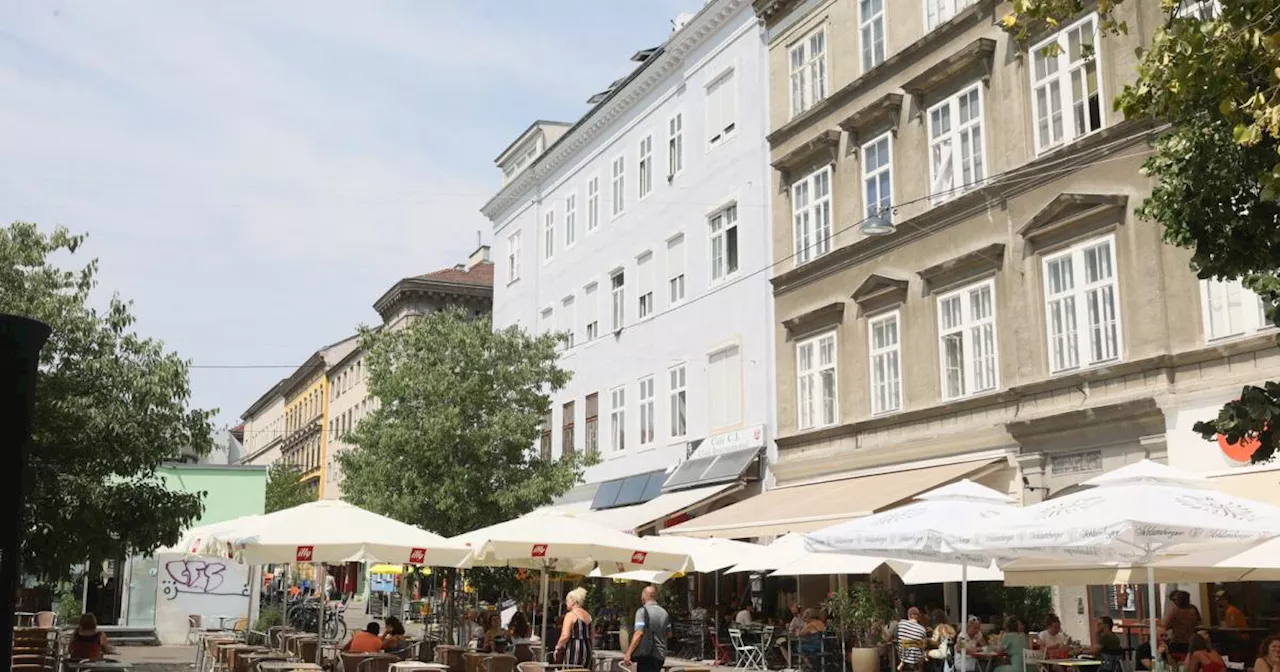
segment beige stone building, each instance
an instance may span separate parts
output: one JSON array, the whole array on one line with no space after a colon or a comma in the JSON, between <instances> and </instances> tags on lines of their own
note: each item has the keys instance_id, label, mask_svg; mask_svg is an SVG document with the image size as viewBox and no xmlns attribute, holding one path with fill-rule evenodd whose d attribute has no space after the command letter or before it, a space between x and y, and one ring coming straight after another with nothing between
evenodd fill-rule
<instances>
[{"instance_id":1,"label":"beige stone building","mask_svg":"<svg viewBox=\"0 0 1280 672\"><path fill-rule=\"evenodd\" d=\"M1248 383L1280 375L1274 334L1264 329L1259 300L1235 283L1199 282L1188 266L1189 252L1162 242L1160 227L1133 214L1151 187L1139 170L1158 127L1121 117L1110 101L1135 74L1135 48L1147 41L1162 18L1158 2L1125 2L1117 11L1130 28L1128 36L1099 35L1097 15L1087 12L1023 49L997 25L1012 3L982 0L755 0L755 10L768 29L774 236L778 447L773 490L691 521L678 529L702 536L755 537L815 529L894 505L948 481L969 477L1028 501L1062 493L1100 472L1146 457L1163 461L1186 454L1188 467L1207 472L1251 471L1190 432L1190 425ZM1088 616L1111 613L1103 592L1082 589L1059 597L1069 631L1088 634ZM1039 48L1057 42L1057 54Z\"/></svg>"}]
</instances>

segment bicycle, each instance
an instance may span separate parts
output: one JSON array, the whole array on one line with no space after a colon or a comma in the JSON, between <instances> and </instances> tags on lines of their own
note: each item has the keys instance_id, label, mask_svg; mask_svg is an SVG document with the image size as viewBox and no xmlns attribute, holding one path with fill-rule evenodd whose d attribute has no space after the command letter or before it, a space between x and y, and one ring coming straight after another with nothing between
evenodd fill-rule
<instances>
[{"instance_id":1,"label":"bicycle","mask_svg":"<svg viewBox=\"0 0 1280 672\"><path fill-rule=\"evenodd\" d=\"M319 629L320 613L320 602L312 598L307 598L290 607L285 621L292 627L303 632L315 632ZM325 610L322 637L328 641L342 641L349 632L343 616L346 605L342 602L334 602L327 605Z\"/></svg>"}]
</instances>

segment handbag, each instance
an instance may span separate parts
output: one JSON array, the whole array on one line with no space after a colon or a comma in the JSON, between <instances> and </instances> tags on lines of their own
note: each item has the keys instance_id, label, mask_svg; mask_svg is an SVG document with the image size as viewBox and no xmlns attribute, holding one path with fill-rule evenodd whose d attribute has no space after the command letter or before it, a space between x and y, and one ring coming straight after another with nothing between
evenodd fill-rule
<instances>
[{"instance_id":1,"label":"handbag","mask_svg":"<svg viewBox=\"0 0 1280 672\"><path fill-rule=\"evenodd\" d=\"M632 656L636 658L648 658L653 656L654 650L654 637L657 635L650 630L649 623L647 605L641 607L642 620L643 626L643 635L641 641Z\"/></svg>"}]
</instances>

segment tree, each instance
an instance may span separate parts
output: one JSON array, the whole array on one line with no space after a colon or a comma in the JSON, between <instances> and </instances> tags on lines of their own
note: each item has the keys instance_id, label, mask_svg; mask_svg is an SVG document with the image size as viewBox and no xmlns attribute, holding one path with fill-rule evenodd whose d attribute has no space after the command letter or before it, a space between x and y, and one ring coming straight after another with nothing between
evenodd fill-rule
<instances>
[{"instance_id":1,"label":"tree","mask_svg":"<svg viewBox=\"0 0 1280 672\"><path fill-rule=\"evenodd\" d=\"M278 460L272 464L268 470L265 491L265 512L269 513L293 507L316 500L317 491L301 481L297 470L283 461Z\"/></svg>"},{"instance_id":2,"label":"tree","mask_svg":"<svg viewBox=\"0 0 1280 672\"><path fill-rule=\"evenodd\" d=\"M1126 86L1114 103L1128 118L1148 118L1170 125L1143 168L1155 185L1136 213L1163 226L1165 241L1193 250L1191 265L1201 279L1238 280L1263 298L1268 320L1276 324L1280 298L1280 150L1280 0L1160 0L1165 19L1141 57L1136 81ZM1225 405L1215 419L1198 422L1193 429L1209 441L1221 434L1232 443L1245 439L1258 441L1252 461L1267 461L1274 455L1280 420L1280 383L1244 386L1239 399ZM1025 45L1031 36L1058 26L1087 9L1085 0L1015 0L1012 13L1002 19L1003 27ZM1126 23L1116 18L1117 8L1126 2L1135 6L1149 0L1097 0L1101 28L1109 35L1128 31Z\"/></svg>"},{"instance_id":3,"label":"tree","mask_svg":"<svg viewBox=\"0 0 1280 672\"><path fill-rule=\"evenodd\" d=\"M58 267L49 258L76 253L86 238L59 228L45 235L34 224L17 223L0 230L0 312L30 316L50 324L53 332L41 355L31 448L25 464L22 483L24 502L23 571L51 581L65 579L71 566L92 559L122 558L130 554L144 554L177 542L182 531L201 516L203 493L171 492L156 476L157 466L177 457L183 447L204 455L212 448L211 412L190 409L189 365L156 340L141 337L129 329L134 322L129 303L114 295L100 313L88 305L96 281L97 259L74 271Z\"/></svg>"},{"instance_id":4,"label":"tree","mask_svg":"<svg viewBox=\"0 0 1280 672\"><path fill-rule=\"evenodd\" d=\"M562 389L571 375L558 366L556 348L562 335L550 334L533 337L514 327L493 331L489 318L472 318L463 310L446 310L420 317L403 329L363 330L361 340L369 373L369 392L376 400L375 410L343 440L355 446L339 455L345 499L354 504L449 537L510 519L547 504L578 482L586 462L581 454L557 460L545 459L532 450L550 404L550 394Z\"/></svg>"}]
</instances>

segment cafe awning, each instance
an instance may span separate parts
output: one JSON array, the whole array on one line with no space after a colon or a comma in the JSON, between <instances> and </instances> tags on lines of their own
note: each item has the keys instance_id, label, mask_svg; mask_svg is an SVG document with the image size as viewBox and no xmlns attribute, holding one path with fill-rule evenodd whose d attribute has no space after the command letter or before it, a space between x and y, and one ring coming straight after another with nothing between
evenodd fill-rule
<instances>
[{"instance_id":1,"label":"cafe awning","mask_svg":"<svg viewBox=\"0 0 1280 672\"><path fill-rule=\"evenodd\" d=\"M968 476L1006 458L985 457L978 460L915 468L905 467L896 471L776 488L662 531L663 534L738 539L781 535L792 532L809 532L885 509L925 491Z\"/></svg>"},{"instance_id":2,"label":"cafe awning","mask_svg":"<svg viewBox=\"0 0 1280 672\"><path fill-rule=\"evenodd\" d=\"M688 512L714 500L734 493L745 487L741 482L735 482L663 494L640 504L616 508L577 513L574 517L583 519L621 531L635 532L657 523L659 528L663 527L662 522L672 517Z\"/></svg>"}]
</instances>

